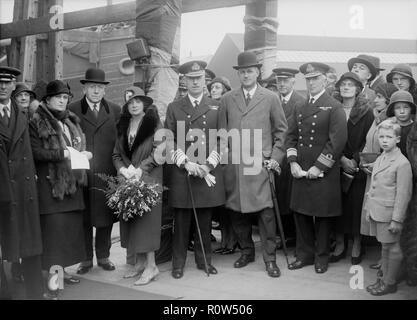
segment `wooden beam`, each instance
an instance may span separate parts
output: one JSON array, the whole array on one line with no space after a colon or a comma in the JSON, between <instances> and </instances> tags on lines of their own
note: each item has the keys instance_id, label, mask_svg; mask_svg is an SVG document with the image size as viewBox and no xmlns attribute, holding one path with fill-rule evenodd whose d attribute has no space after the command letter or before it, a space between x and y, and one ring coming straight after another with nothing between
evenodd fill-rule
<instances>
[{"instance_id":1,"label":"wooden beam","mask_svg":"<svg viewBox=\"0 0 417 320\"><path fill-rule=\"evenodd\" d=\"M0 24L0 40L4 39L57 31L67 30L119 22L135 20L136 16L137 5L145 4L145 0L139 0L130 2L85 10L66 13L63 14L64 22L64 26L59 30L53 30L50 26L50 20L54 14L47 14L41 17L35 19L21 20L10 23ZM271 0L183 0L183 13L227 7L246 5L257 2L273 1Z\"/></svg>"}]
</instances>

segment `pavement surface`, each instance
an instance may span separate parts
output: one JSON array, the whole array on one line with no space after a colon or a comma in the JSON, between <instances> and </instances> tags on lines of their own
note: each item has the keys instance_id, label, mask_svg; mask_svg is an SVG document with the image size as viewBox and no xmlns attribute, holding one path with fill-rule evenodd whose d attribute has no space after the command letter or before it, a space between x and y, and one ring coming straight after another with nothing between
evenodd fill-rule
<instances>
[{"instance_id":1,"label":"pavement surface","mask_svg":"<svg viewBox=\"0 0 417 320\"><path fill-rule=\"evenodd\" d=\"M282 250L277 250L277 263L281 270L282 275L278 278L271 278L267 276L260 249L259 237L255 231L253 236L256 248L256 261L243 268L239 269L233 268L233 263L240 255L239 250L231 255L224 256L213 254L212 263L217 269L219 273L208 277L203 271L196 269L193 252L188 251L187 261L183 279L174 279L171 275L171 261L158 265L160 273L156 280L144 286L134 286L135 279L123 279L123 275L132 269L126 262L126 250L120 247L119 236L119 225L115 224L113 230L113 244L111 250L111 259L116 265L116 271L106 271L96 266L88 273L82 276L76 275L76 265L66 268L68 272L80 278L92 281L131 289L126 292L126 299L132 299L132 290L138 290L138 300L148 293L147 299L220 300L254 300L307 299L330 300L417 300L417 287L409 287L403 282L399 284L397 293L379 297L375 297L366 292L366 286L375 282L376 278L376 271L368 267L379 258L379 247L367 247L365 258L360 265L351 270L350 257L329 266L329 270L323 274L316 274L312 265L295 271L288 270ZM94 290L90 290L85 286L87 292L81 296L85 299L101 299L102 293ZM352 277L363 278L363 288L359 280L357 289L352 289L350 283L356 283ZM220 232L214 229L213 233L219 242L220 239ZM293 248L290 248L290 262L293 261ZM115 299L123 299L122 291ZM213 243L213 248L217 248L220 242ZM104 287L96 290L109 290ZM65 293L62 298L65 299Z\"/></svg>"}]
</instances>

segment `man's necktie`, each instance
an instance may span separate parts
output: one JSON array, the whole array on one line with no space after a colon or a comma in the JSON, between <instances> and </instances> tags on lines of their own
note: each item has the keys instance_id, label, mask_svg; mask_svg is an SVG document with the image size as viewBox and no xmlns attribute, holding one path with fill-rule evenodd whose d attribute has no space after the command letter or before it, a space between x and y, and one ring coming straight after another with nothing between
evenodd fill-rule
<instances>
[{"instance_id":1,"label":"man's necktie","mask_svg":"<svg viewBox=\"0 0 417 320\"><path fill-rule=\"evenodd\" d=\"M194 107L197 108L199 104L198 105L198 100L194 100Z\"/></svg>"},{"instance_id":2,"label":"man's necktie","mask_svg":"<svg viewBox=\"0 0 417 320\"><path fill-rule=\"evenodd\" d=\"M99 112L98 105L96 104L94 104L93 108L93 112L95 119L97 119L99 114Z\"/></svg>"},{"instance_id":3,"label":"man's necktie","mask_svg":"<svg viewBox=\"0 0 417 320\"><path fill-rule=\"evenodd\" d=\"M6 105L4 105L2 110L3 112L2 117L2 121L5 126L8 127L9 123L8 108L8 106Z\"/></svg>"},{"instance_id":4,"label":"man's necktie","mask_svg":"<svg viewBox=\"0 0 417 320\"><path fill-rule=\"evenodd\" d=\"M245 99L246 105L247 107L249 105L251 98L251 97L249 93L250 92L248 92Z\"/></svg>"},{"instance_id":5,"label":"man's necktie","mask_svg":"<svg viewBox=\"0 0 417 320\"><path fill-rule=\"evenodd\" d=\"M287 104L287 100L283 99L282 100L282 104L285 105Z\"/></svg>"},{"instance_id":6,"label":"man's necktie","mask_svg":"<svg viewBox=\"0 0 417 320\"><path fill-rule=\"evenodd\" d=\"M310 99L309 104L313 104L315 99L313 97L311 98Z\"/></svg>"}]
</instances>

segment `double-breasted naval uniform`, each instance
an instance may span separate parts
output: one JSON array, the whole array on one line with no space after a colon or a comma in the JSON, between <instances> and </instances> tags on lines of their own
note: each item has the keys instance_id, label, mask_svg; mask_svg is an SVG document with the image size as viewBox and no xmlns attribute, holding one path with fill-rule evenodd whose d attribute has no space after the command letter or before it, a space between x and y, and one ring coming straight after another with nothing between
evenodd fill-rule
<instances>
[{"instance_id":1,"label":"double-breasted naval uniform","mask_svg":"<svg viewBox=\"0 0 417 320\"><path fill-rule=\"evenodd\" d=\"M340 168L339 162L342 152L347 140L347 132L346 117L341 103L331 97L324 91L313 104L308 102L301 106L294 109L293 118L290 123L286 142L288 163L297 162L304 171L308 171L311 167L315 166L323 172L324 177L316 179L309 179L305 178L293 179L290 207L295 213L297 232L297 258L305 262L327 264L329 252L329 242L330 222L328 218L341 215L342 209L341 205ZM313 221L311 217L315 217L316 235L314 233ZM318 241L315 247L315 235Z\"/></svg>"},{"instance_id":2,"label":"double-breasted naval uniform","mask_svg":"<svg viewBox=\"0 0 417 320\"><path fill-rule=\"evenodd\" d=\"M214 186L209 187L204 178L189 176L193 196L207 260L211 264L211 247L210 238L212 209L225 204L225 196L223 178L219 164L220 160L220 144L216 136L210 136L210 129L219 129L219 103L204 95L197 107L190 100L191 95L177 100L168 105L164 127L173 133L173 144L167 143L167 157L173 161L168 166L168 186L169 190L168 201L170 206L174 208L175 214L175 220L173 244L173 269L184 268L186 258L190 224L193 219L191 196L187 180L187 172L184 167L183 158L188 155L189 161L201 164L209 164L212 169L210 173L217 180ZM195 259L197 266L204 266L204 261L198 237L195 232Z\"/></svg>"}]
</instances>

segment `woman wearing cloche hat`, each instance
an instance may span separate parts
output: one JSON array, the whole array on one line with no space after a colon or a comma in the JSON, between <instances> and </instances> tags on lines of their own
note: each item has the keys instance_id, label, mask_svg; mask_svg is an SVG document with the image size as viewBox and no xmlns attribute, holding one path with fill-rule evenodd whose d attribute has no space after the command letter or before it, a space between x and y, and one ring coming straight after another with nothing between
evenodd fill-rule
<instances>
[{"instance_id":1,"label":"woman wearing cloche hat","mask_svg":"<svg viewBox=\"0 0 417 320\"><path fill-rule=\"evenodd\" d=\"M85 136L80 126L80 120L75 114L68 110L67 105L70 94L69 86L60 80L55 80L48 83L45 94L41 103L30 121L30 132L32 148L38 177L37 181L43 245L42 261L44 270L49 270L51 266L58 265L64 268L77 263L85 259L85 251L83 227L83 213L85 207L83 193L83 187L88 183L85 170L72 170L70 161L71 157L70 148L84 155L88 159L92 159L92 154L86 150L86 143ZM64 272L64 282L69 285L78 283L81 281Z\"/></svg>"}]
</instances>

